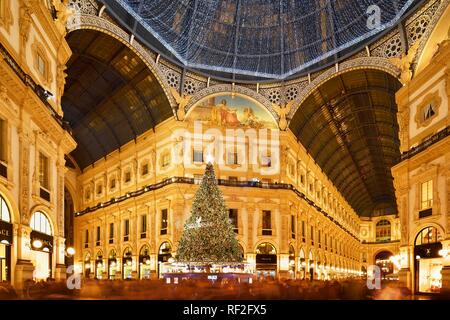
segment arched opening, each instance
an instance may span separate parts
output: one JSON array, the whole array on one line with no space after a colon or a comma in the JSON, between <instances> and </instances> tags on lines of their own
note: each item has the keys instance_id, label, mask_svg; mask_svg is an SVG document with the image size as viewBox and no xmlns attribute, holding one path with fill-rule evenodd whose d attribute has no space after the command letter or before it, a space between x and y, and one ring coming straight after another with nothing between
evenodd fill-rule
<instances>
[{"instance_id":1,"label":"arched opening","mask_svg":"<svg viewBox=\"0 0 450 320\"><path fill-rule=\"evenodd\" d=\"M391 225L390 221L384 219L377 222L376 227L376 241L379 242L389 242L391 239Z\"/></svg>"},{"instance_id":2,"label":"arched opening","mask_svg":"<svg viewBox=\"0 0 450 320\"><path fill-rule=\"evenodd\" d=\"M139 278L142 279L150 279L151 275L151 263L150 250L148 246L144 245L141 249L139 255Z\"/></svg>"},{"instance_id":3,"label":"arched opening","mask_svg":"<svg viewBox=\"0 0 450 320\"><path fill-rule=\"evenodd\" d=\"M91 257L89 253L86 253L83 263L84 267L84 277L86 278L90 278L91 268Z\"/></svg>"},{"instance_id":4,"label":"arched opening","mask_svg":"<svg viewBox=\"0 0 450 320\"><path fill-rule=\"evenodd\" d=\"M0 282L5 281L10 281L11 277L10 273L11 265L11 246L13 242L13 230L11 222L11 213L9 208L4 198L0 194Z\"/></svg>"},{"instance_id":5,"label":"arched opening","mask_svg":"<svg viewBox=\"0 0 450 320\"><path fill-rule=\"evenodd\" d=\"M123 256L122 267L122 271L123 279L131 279L133 278L132 274L133 268L132 269L133 264L132 257L132 251L130 247L127 247L124 251Z\"/></svg>"},{"instance_id":6,"label":"arched opening","mask_svg":"<svg viewBox=\"0 0 450 320\"><path fill-rule=\"evenodd\" d=\"M380 268L382 279L385 279L394 273L394 264L391 259L392 255L393 256L392 252L385 250L380 252L379 252L375 255L374 260L376 265Z\"/></svg>"},{"instance_id":7,"label":"arched opening","mask_svg":"<svg viewBox=\"0 0 450 320\"><path fill-rule=\"evenodd\" d=\"M30 226L32 230L30 234L31 249L31 260L35 268L33 278L35 281L48 280L52 275L52 264L53 242L53 233L50 222L46 214L40 211L35 211L30 220Z\"/></svg>"},{"instance_id":8,"label":"arched opening","mask_svg":"<svg viewBox=\"0 0 450 320\"><path fill-rule=\"evenodd\" d=\"M68 189L64 187L64 230L65 244L66 248L74 247L74 202L72 197ZM65 255L65 266L74 265L74 256Z\"/></svg>"},{"instance_id":9,"label":"arched opening","mask_svg":"<svg viewBox=\"0 0 450 320\"><path fill-rule=\"evenodd\" d=\"M291 244L289 247L289 276L291 279L295 279L295 251L293 246Z\"/></svg>"},{"instance_id":10,"label":"arched opening","mask_svg":"<svg viewBox=\"0 0 450 320\"><path fill-rule=\"evenodd\" d=\"M256 250L256 272L258 277L265 277L263 278L270 277L275 278L277 269L277 255L275 247L271 244L267 242L259 244Z\"/></svg>"},{"instance_id":11,"label":"arched opening","mask_svg":"<svg viewBox=\"0 0 450 320\"><path fill-rule=\"evenodd\" d=\"M169 242L163 242L160 246L158 252L158 279L160 275L160 269L161 271L160 264L163 263L168 262L169 260L172 256L172 247Z\"/></svg>"},{"instance_id":12,"label":"arched opening","mask_svg":"<svg viewBox=\"0 0 450 320\"><path fill-rule=\"evenodd\" d=\"M117 266L117 254L115 250L113 249L111 249L109 254L108 257L108 279L113 280L116 278Z\"/></svg>"},{"instance_id":13,"label":"arched opening","mask_svg":"<svg viewBox=\"0 0 450 320\"><path fill-rule=\"evenodd\" d=\"M312 281L314 278L314 266L315 268L314 261L314 256L311 250L310 249L309 256L309 260L308 264L309 268L309 279Z\"/></svg>"},{"instance_id":14,"label":"arched opening","mask_svg":"<svg viewBox=\"0 0 450 320\"><path fill-rule=\"evenodd\" d=\"M300 275L300 279L302 279L302 280L306 278L306 264L305 253L303 249L304 248L301 248L299 254L299 265Z\"/></svg>"},{"instance_id":15,"label":"arched opening","mask_svg":"<svg viewBox=\"0 0 450 320\"><path fill-rule=\"evenodd\" d=\"M436 227L429 226L421 230L416 236L414 246L415 276L415 292L435 293L439 292L442 287L442 277L441 272L443 264L443 258L440 254L440 250L442 250L441 235Z\"/></svg>"},{"instance_id":16,"label":"arched opening","mask_svg":"<svg viewBox=\"0 0 450 320\"><path fill-rule=\"evenodd\" d=\"M99 280L102 280L103 278L104 270L103 253L102 251L98 251L96 255L95 264L95 278Z\"/></svg>"}]
</instances>

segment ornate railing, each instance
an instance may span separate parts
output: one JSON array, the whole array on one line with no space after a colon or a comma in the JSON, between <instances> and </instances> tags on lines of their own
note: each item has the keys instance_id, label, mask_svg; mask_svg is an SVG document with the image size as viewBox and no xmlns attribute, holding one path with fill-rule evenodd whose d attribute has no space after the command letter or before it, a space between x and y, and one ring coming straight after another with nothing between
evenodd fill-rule
<instances>
[{"instance_id":1,"label":"ornate railing","mask_svg":"<svg viewBox=\"0 0 450 320\"><path fill-rule=\"evenodd\" d=\"M47 108L52 116L63 129L67 131L71 134L71 130L70 126L68 122L63 120L63 118L58 114L47 100L50 97L51 93L46 90L40 85L35 82L30 75L24 72L22 68L19 65L9 53L5 47L0 43L0 53L3 59L19 78L26 86L32 89L32 90Z\"/></svg>"},{"instance_id":2,"label":"ornate railing","mask_svg":"<svg viewBox=\"0 0 450 320\"><path fill-rule=\"evenodd\" d=\"M414 147L407 151L402 153L401 156L400 160L403 161L412 157L425 150L432 145L444 139L449 136L450 136L450 126L447 126L447 127L428 138L418 145L419 146Z\"/></svg>"},{"instance_id":3,"label":"ornate railing","mask_svg":"<svg viewBox=\"0 0 450 320\"><path fill-rule=\"evenodd\" d=\"M292 184L280 183L272 183L257 181L241 181L218 179L217 182L219 186L244 187L268 189L287 190L291 190L299 197L303 199L311 206L321 213L345 232L360 242L360 239L351 232L313 201L308 198L304 193L296 189ZM181 177L171 177L157 183L145 186L138 190L130 192L118 197L110 199L109 201L99 203L95 206L87 208L81 211L75 213L75 218L115 204L119 203L128 199L136 197L148 192L157 190L172 184L199 184L199 179L195 178Z\"/></svg>"}]
</instances>

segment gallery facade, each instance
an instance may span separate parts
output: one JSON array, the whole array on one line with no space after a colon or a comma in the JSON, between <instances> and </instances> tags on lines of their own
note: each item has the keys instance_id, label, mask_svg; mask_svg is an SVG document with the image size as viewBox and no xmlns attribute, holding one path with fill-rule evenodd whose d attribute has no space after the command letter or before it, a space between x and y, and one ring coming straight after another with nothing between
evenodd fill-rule
<instances>
[{"instance_id":1,"label":"gallery facade","mask_svg":"<svg viewBox=\"0 0 450 320\"><path fill-rule=\"evenodd\" d=\"M0 0L0 279L21 287L26 279L66 278L66 267L72 264L85 277L105 280L159 278L162 264L176 257L177 245L207 162L212 161L243 255L258 276L322 280L361 276L378 264L384 277L397 279L416 292L432 292L450 287L449 228L449 106L448 73L450 11L447 0L415 1L413 6L405 7L396 27L387 28L377 36L345 49L336 61L323 58L321 64L280 80L262 79L245 72L229 79L226 67L216 71L183 67L193 61L175 60L145 35L146 25L138 25L131 1L121 1L122 7L108 1L83 0L27 1ZM219 26L211 22L219 40L227 36L228 14L224 14ZM234 66L245 67L235 49ZM334 32L322 26L321 38ZM223 12L236 12L236 8L222 7ZM290 61L307 60L307 53ZM181 37L182 28L172 27ZM327 45L318 46L327 52ZM177 21L188 21L172 16Z\"/></svg>"}]
</instances>

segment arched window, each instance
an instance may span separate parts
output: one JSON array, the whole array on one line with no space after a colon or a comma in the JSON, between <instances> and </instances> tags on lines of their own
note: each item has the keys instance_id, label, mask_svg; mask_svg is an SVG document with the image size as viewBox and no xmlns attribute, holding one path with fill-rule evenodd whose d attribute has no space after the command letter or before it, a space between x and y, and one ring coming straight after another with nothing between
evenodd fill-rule
<instances>
[{"instance_id":1,"label":"arched window","mask_svg":"<svg viewBox=\"0 0 450 320\"><path fill-rule=\"evenodd\" d=\"M52 232L50 223L47 217L43 212L37 211L32 216L30 224L31 228L35 231L37 231L48 235L52 235Z\"/></svg>"},{"instance_id":2,"label":"arched window","mask_svg":"<svg viewBox=\"0 0 450 320\"><path fill-rule=\"evenodd\" d=\"M4 199L1 195L0 197L0 220L10 223L11 221L10 212L5 200Z\"/></svg>"},{"instance_id":3,"label":"arched window","mask_svg":"<svg viewBox=\"0 0 450 320\"><path fill-rule=\"evenodd\" d=\"M266 242L261 244L257 247L256 252L258 254L269 254L276 255L276 251L275 247L271 244Z\"/></svg>"},{"instance_id":4,"label":"arched window","mask_svg":"<svg viewBox=\"0 0 450 320\"><path fill-rule=\"evenodd\" d=\"M433 227L427 227L420 231L416 238L415 243L416 246L423 245L440 242L440 236L438 231L437 228Z\"/></svg>"},{"instance_id":5,"label":"arched window","mask_svg":"<svg viewBox=\"0 0 450 320\"><path fill-rule=\"evenodd\" d=\"M390 241L391 239L391 223L387 220L380 220L376 225L376 240L377 242L384 241Z\"/></svg>"}]
</instances>

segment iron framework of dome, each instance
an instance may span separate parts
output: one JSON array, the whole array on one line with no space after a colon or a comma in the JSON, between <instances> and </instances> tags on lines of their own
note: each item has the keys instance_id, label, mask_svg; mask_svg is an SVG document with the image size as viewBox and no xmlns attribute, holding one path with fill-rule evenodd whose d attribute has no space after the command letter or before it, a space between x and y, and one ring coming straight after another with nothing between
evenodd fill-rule
<instances>
[{"instance_id":1,"label":"iron framework of dome","mask_svg":"<svg viewBox=\"0 0 450 320\"><path fill-rule=\"evenodd\" d=\"M350 0L346 1L328 0L103 0L111 14L140 40L172 61L186 68L199 70L215 76L224 74L232 75L232 79L283 79L338 61L359 45L363 44L398 23L417 0ZM373 18L378 12L376 8L380 10L380 24L375 28Z\"/></svg>"}]
</instances>

